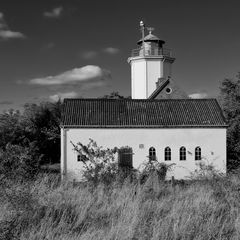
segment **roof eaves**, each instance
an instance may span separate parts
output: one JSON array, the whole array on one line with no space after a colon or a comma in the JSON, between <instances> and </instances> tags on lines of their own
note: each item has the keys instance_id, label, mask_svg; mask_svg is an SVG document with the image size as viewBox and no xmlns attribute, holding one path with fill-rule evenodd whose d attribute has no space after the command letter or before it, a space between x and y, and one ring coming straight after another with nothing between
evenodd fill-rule
<instances>
[{"instance_id":1,"label":"roof eaves","mask_svg":"<svg viewBox=\"0 0 240 240\"><path fill-rule=\"evenodd\" d=\"M63 128L100 128L224 128L228 127L227 123L226 125L62 125Z\"/></svg>"}]
</instances>

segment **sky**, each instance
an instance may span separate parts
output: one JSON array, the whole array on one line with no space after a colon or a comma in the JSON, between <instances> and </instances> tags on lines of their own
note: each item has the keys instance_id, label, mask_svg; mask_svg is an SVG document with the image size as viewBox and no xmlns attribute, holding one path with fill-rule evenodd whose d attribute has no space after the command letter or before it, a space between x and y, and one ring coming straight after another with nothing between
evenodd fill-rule
<instances>
[{"instance_id":1,"label":"sky","mask_svg":"<svg viewBox=\"0 0 240 240\"><path fill-rule=\"evenodd\" d=\"M143 20L146 26L155 28L154 34L166 42L165 47L171 49L176 60L173 64L172 77L182 90L190 95L210 97L216 97L219 93L220 82L225 78L233 78L240 70L240 1L172 0L130 0L126 1L106 0L96 1L86 0L0 0L0 111L11 109L21 109L25 103L39 103L43 101L54 101L59 98L70 97L100 97L117 90L121 95L130 96L131 83L130 66L127 61L132 49L137 48L137 42L141 37L138 21Z\"/></svg>"}]
</instances>

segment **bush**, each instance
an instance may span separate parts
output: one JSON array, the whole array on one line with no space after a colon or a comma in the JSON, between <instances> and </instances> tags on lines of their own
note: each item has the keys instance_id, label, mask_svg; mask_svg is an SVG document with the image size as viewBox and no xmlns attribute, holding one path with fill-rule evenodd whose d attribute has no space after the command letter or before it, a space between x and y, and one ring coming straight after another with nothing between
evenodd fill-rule
<instances>
[{"instance_id":1,"label":"bush","mask_svg":"<svg viewBox=\"0 0 240 240\"><path fill-rule=\"evenodd\" d=\"M158 176L158 180L161 181L165 180L167 172L169 171L174 164L170 164L168 165L162 162L159 162L155 160L149 160L143 164L143 169L140 173L139 178L140 182L143 183L151 176L153 175L157 175Z\"/></svg>"},{"instance_id":2,"label":"bush","mask_svg":"<svg viewBox=\"0 0 240 240\"><path fill-rule=\"evenodd\" d=\"M198 164L198 168L193 172L191 172L190 179L195 180L210 180L222 177L222 176L220 172L216 170L212 164L208 164L203 162L199 162Z\"/></svg>"},{"instance_id":3,"label":"bush","mask_svg":"<svg viewBox=\"0 0 240 240\"><path fill-rule=\"evenodd\" d=\"M38 171L39 167L38 160L34 155L34 149L30 147L29 148L25 148L18 145L15 145L7 144L5 150L0 150L0 176L5 179L12 180L29 180L33 179L36 175Z\"/></svg>"},{"instance_id":4,"label":"bush","mask_svg":"<svg viewBox=\"0 0 240 240\"><path fill-rule=\"evenodd\" d=\"M109 184L115 181L117 176L118 170L118 164L115 158L115 155L117 151L117 148L111 149L104 149L101 147L99 147L95 141L91 139L89 139L90 141L86 146L81 143L80 142L76 145L72 143L73 147L74 145L74 150L78 152L80 158L82 163L84 164L84 168L82 172L84 180L85 180L96 185L99 183L102 183Z\"/></svg>"}]
</instances>

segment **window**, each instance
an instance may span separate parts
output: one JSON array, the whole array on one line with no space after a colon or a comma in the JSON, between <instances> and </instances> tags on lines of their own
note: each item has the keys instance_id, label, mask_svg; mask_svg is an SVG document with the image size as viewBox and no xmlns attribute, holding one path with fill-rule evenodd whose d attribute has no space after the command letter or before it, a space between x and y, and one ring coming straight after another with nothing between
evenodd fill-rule
<instances>
[{"instance_id":1,"label":"window","mask_svg":"<svg viewBox=\"0 0 240 240\"><path fill-rule=\"evenodd\" d=\"M195 148L195 160L201 160L201 148L199 146Z\"/></svg>"},{"instance_id":2,"label":"window","mask_svg":"<svg viewBox=\"0 0 240 240\"><path fill-rule=\"evenodd\" d=\"M185 147L181 147L180 150L180 160L186 160L186 148Z\"/></svg>"},{"instance_id":3,"label":"window","mask_svg":"<svg viewBox=\"0 0 240 240\"><path fill-rule=\"evenodd\" d=\"M171 148L170 147L166 147L165 150L165 161L171 161Z\"/></svg>"},{"instance_id":4,"label":"window","mask_svg":"<svg viewBox=\"0 0 240 240\"><path fill-rule=\"evenodd\" d=\"M151 161L152 160L156 160L156 151L154 147L150 147L149 150L149 160Z\"/></svg>"},{"instance_id":5,"label":"window","mask_svg":"<svg viewBox=\"0 0 240 240\"><path fill-rule=\"evenodd\" d=\"M167 89L165 90L167 94L168 94L172 93L172 89L168 87L169 88L165 88Z\"/></svg>"},{"instance_id":6,"label":"window","mask_svg":"<svg viewBox=\"0 0 240 240\"><path fill-rule=\"evenodd\" d=\"M125 167L132 168L133 166L132 157L133 153L132 148L129 148L125 147L118 150L118 166L121 167Z\"/></svg>"}]
</instances>

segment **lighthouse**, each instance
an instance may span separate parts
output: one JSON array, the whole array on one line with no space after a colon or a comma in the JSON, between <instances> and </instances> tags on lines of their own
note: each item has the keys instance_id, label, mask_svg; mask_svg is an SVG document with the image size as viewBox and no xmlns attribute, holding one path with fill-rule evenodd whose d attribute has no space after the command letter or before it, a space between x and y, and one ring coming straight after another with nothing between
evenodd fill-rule
<instances>
[{"instance_id":1,"label":"lighthouse","mask_svg":"<svg viewBox=\"0 0 240 240\"><path fill-rule=\"evenodd\" d=\"M131 57L128 58L128 63L130 63L131 69L131 93L132 99L145 99L149 98L156 89L161 81L171 78L171 66L175 59L172 56L172 51L163 47L166 42L152 34L154 28L148 27L147 29L142 21L140 23L142 37L137 43L139 47L136 49L132 50ZM148 35L145 36L145 31L148 30Z\"/></svg>"}]
</instances>

